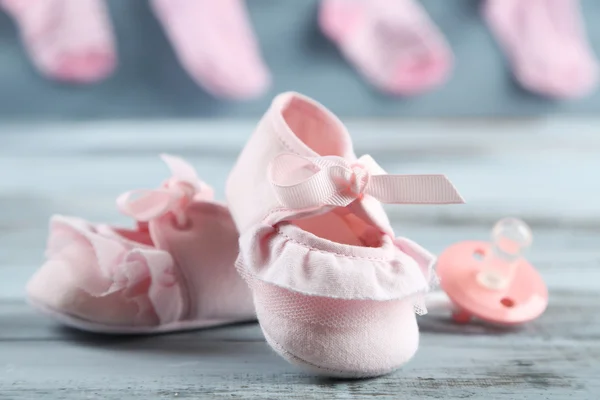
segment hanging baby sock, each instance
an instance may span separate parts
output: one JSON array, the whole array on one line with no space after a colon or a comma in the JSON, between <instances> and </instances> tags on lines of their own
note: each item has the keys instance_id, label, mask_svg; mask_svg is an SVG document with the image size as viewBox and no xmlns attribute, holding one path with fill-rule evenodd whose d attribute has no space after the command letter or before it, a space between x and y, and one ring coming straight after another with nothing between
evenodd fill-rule
<instances>
[{"instance_id":1,"label":"hanging baby sock","mask_svg":"<svg viewBox=\"0 0 600 400\"><path fill-rule=\"evenodd\" d=\"M511 62L514 74L522 86L534 92L554 98L570 98L581 97L594 89L598 79L598 64L585 37L584 29L579 10L578 0L487 0L484 4L483 13L491 30Z\"/></svg>"},{"instance_id":2,"label":"hanging baby sock","mask_svg":"<svg viewBox=\"0 0 600 400\"><path fill-rule=\"evenodd\" d=\"M196 81L209 92L217 97L241 100L258 96L266 90L270 81L269 73L261 57L257 41L250 25L244 3L240 0L153 0L155 13L162 24L183 66Z\"/></svg>"},{"instance_id":3,"label":"hanging baby sock","mask_svg":"<svg viewBox=\"0 0 600 400\"><path fill-rule=\"evenodd\" d=\"M76 83L92 83L107 77L114 69L116 62L114 40L105 5L101 0L0 0L0 6L14 18L31 59L37 68L45 75L60 81Z\"/></svg>"},{"instance_id":4,"label":"hanging baby sock","mask_svg":"<svg viewBox=\"0 0 600 400\"><path fill-rule=\"evenodd\" d=\"M323 0L320 11L320 26L325 35L335 42L347 59L374 85L383 91L397 95L413 95L429 90L445 82L449 74L452 63L452 54L442 35L421 6L413 0Z\"/></svg>"}]
</instances>

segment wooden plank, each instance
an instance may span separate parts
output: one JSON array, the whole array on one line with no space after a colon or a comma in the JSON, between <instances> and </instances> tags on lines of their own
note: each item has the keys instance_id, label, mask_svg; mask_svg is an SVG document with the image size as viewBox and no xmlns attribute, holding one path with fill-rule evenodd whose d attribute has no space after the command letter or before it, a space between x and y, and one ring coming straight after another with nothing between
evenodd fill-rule
<instances>
[{"instance_id":1,"label":"wooden plank","mask_svg":"<svg viewBox=\"0 0 600 400\"><path fill-rule=\"evenodd\" d=\"M600 138L579 119L571 136L558 135L571 125L560 121L525 121L488 126L482 122L421 123L413 122L376 124L376 132L371 135L373 126L359 121L351 128L358 132L357 146L375 156L389 171L449 171L463 192L476 195L467 207L399 207L391 215L396 231L421 243L436 254L455 241L470 239L487 240L494 219L513 213L525 217L533 226L535 239L527 258L539 269L550 288L550 307L540 319L519 329L505 330L480 324L455 325L445 309L435 309L420 319L421 347L415 359L397 373L374 380L336 381L321 379L302 372L282 360L267 346L256 323L153 337L113 338L84 334L60 327L34 312L23 302L25 282L41 263L49 216L54 213L74 214L96 221L131 224L114 210L114 197L124 190L139 187L154 187L167 174L155 154L162 151L185 154L222 194L224 179L252 124L214 122L181 124L145 125L138 122L102 125L88 124L36 128L24 127L0 128L0 346L0 399L82 399L236 398L249 399L320 398L353 399L357 398L584 399L596 400L600 388L600 206L597 197L600 190L581 174L584 168L599 168ZM539 182L551 185L536 192L530 188ZM394 138L397 130L412 132Z\"/></svg>"},{"instance_id":2,"label":"wooden plank","mask_svg":"<svg viewBox=\"0 0 600 400\"><path fill-rule=\"evenodd\" d=\"M528 259L538 268L550 288L565 289L600 290L600 251L597 246L600 241L600 232L570 229L534 229L534 243L528 254ZM0 230L0 297L22 297L25 282L43 260L43 254L47 233L47 219L39 219L39 224L12 230ZM418 225L395 220L393 226L398 234L412 238L436 254L438 254L453 243L463 240L488 240L491 227L470 226ZM113 213L104 208L104 216ZM131 224L125 218L122 223ZM98 208L94 213L102 214Z\"/></svg>"},{"instance_id":3,"label":"wooden plank","mask_svg":"<svg viewBox=\"0 0 600 400\"><path fill-rule=\"evenodd\" d=\"M593 261L587 245L597 238L575 231L567 232L538 232L538 250L532 255L551 287L551 303L546 313L538 320L518 330L504 330L477 323L465 326L453 324L444 310L435 310L420 319L422 335L420 350L415 359L396 374L375 380L344 382L322 380L301 372L278 357L266 345L257 326L252 324L146 338L107 338L63 329L33 312L19 299L0 301L0 364L4 368L0 378L0 398L36 398L77 399L84 395L91 399L152 398L332 398L347 399L374 396L384 399L411 398L428 398L561 399L566 397L591 400L600 388L600 316L598 260ZM407 231L417 240L428 237L434 252L457 237L481 236L483 229L408 227ZM572 246L564 239L569 236L585 237L579 246ZM576 259L577 263L569 264L569 257ZM552 261L552 256L559 256L557 264Z\"/></svg>"},{"instance_id":4,"label":"wooden plank","mask_svg":"<svg viewBox=\"0 0 600 400\"><path fill-rule=\"evenodd\" d=\"M390 207L392 214L415 220L450 221L454 223L491 223L499 216L509 214L521 215L540 225L600 227L600 187L587 171L600 170L600 137L596 134L600 121L596 119L577 119L556 118L508 121L473 120L431 121L358 121L349 124L358 153L371 153L391 173L445 173L454 181L468 202L468 207ZM156 157L159 152L179 153L189 158L222 198L225 179L239 151L255 125L255 121L226 122L222 121L148 123L133 121L129 122L87 123L33 126L29 125L1 126L0 149L0 196L20 196L22 200L52 202L60 206L71 199L92 205L110 203L117 194L133 187L154 185L165 176L165 168Z\"/></svg>"},{"instance_id":5,"label":"wooden plank","mask_svg":"<svg viewBox=\"0 0 600 400\"><path fill-rule=\"evenodd\" d=\"M351 382L324 380L301 372L275 355L264 342L256 325L235 326L182 334L135 338L105 338L54 327L18 303L1 303L0 326L9 327L0 338L0 364L4 367L0 379L0 398L31 399L38 398L63 399L96 398L108 399L135 398L242 398L246 399L321 398L347 399L374 396L384 399L411 398L429 398L560 399L564 398L593 399L600 387L600 353L598 320L589 321L584 317L598 313L598 306L589 302L583 308L560 305L591 299L572 292L556 292L554 297L556 308L537 322L521 330L505 331L477 325L456 326L445 317L421 317L422 337L420 351L412 362L395 374L377 379ZM579 333L586 322L595 328L584 336Z\"/></svg>"}]
</instances>

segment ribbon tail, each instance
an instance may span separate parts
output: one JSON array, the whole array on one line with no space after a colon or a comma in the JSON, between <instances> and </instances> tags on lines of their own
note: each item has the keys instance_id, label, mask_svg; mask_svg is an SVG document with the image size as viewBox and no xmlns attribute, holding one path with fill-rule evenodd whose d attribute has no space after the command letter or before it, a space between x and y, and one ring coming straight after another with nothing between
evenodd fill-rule
<instances>
[{"instance_id":1,"label":"ribbon tail","mask_svg":"<svg viewBox=\"0 0 600 400\"><path fill-rule=\"evenodd\" d=\"M122 213L135 219L142 222L148 222L150 220L166 213L177 199L173 194L167 191L155 190L135 190L124 193L117 198L117 207Z\"/></svg>"},{"instance_id":2,"label":"ribbon tail","mask_svg":"<svg viewBox=\"0 0 600 400\"><path fill-rule=\"evenodd\" d=\"M194 167L182 158L173 155L165 154L160 154L160 157L165 163L171 171L172 175L180 180L194 184L200 180Z\"/></svg>"},{"instance_id":3,"label":"ribbon tail","mask_svg":"<svg viewBox=\"0 0 600 400\"><path fill-rule=\"evenodd\" d=\"M371 176L371 180L365 193L372 196L382 203L393 204L463 204L465 201L454 186L445 175L377 175Z\"/></svg>"}]
</instances>

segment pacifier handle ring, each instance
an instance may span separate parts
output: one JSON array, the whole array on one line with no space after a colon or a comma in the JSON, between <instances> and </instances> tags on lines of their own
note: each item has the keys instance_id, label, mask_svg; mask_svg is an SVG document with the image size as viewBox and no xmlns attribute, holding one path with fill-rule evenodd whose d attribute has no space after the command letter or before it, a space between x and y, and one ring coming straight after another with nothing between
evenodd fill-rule
<instances>
[{"instance_id":1,"label":"pacifier handle ring","mask_svg":"<svg viewBox=\"0 0 600 400\"><path fill-rule=\"evenodd\" d=\"M481 285L492 290L502 290L507 291L513 282L517 268L525 250L530 247L533 240L533 235L531 230L525 222L519 219L510 217L502 219L495 224L491 234L491 246L489 251L484 254L482 270L477 275L477 282Z\"/></svg>"}]
</instances>

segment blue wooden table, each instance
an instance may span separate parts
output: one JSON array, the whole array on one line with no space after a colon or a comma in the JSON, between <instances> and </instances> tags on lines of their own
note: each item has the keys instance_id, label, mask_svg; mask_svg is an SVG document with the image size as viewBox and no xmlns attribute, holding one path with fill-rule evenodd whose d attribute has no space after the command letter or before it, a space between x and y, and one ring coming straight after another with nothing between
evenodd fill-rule
<instances>
[{"instance_id":1,"label":"blue wooden table","mask_svg":"<svg viewBox=\"0 0 600 400\"><path fill-rule=\"evenodd\" d=\"M156 186L167 174L156 155L160 152L177 153L189 159L221 195L226 174L252 127L252 122L195 122L71 124L44 126L20 125L0 126L0 399L240 399L362 398L401 399L423 398L516 399L598 399L600 391L600 183L597 176L600 169L600 120L569 119L502 121L355 121L350 124L358 153L371 153L390 173L444 172L453 180L469 203L461 207L393 207L390 214L397 231L418 241L436 253L458 240L488 238L491 225L499 218L513 214L530 222L536 238L528 257L540 271L550 287L550 307L540 319L518 329L504 330L477 323L465 326L452 323L446 310L438 309L420 318L421 344L415 359L397 373L373 380L333 381L309 375L284 362L268 347L255 323L156 337L106 337L80 333L62 327L32 311L24 302L24 284L42 260L48 218L52 213L75 214L93 220L128 224L114 209L114 198L125 189Z\"/></svg>"}]
</instances>

